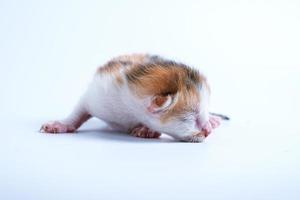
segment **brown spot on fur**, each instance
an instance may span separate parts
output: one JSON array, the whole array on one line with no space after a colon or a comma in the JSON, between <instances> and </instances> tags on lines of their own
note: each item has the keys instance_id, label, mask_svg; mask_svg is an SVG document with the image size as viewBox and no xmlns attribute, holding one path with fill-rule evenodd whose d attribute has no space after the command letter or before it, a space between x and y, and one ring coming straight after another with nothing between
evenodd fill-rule
<instances>
[{"instance_id":1,"label":"brown spot on fur","mask_svg":"<svg viewBox=\"0 0 300 200\"><path fill-rule=\"evenodd\" d=\"M114 58L102 66L98 68L97 73L102 74L108 73L109 74L113 75L116 79L116 81L118 85L122 85L124 82L124 81L121 74L121 70L124 66L124 68L129 68L133 65L139 63L143 63L148 58L146 54L133 54L131 55L127 55L121 56Z\"/></svg>"},{"instance_id":2,"label":"brown spot on fur","mask_svg":"<svg viewBox=\"0 0 300 200\"><path fill-rule=\"evenodd\" d=\"M119 62L113 60L106 63L106 64L100 67L99 67L97 72L100 73L112 73L118 70L122 67L122 64Z\"/></svg>"},{"instance_id":3,"label":"brown spot on fur","mask_svg":"<svg viewBox=\"0 0 300 200\"><path fill-rule=\"evenodd\" d=\"M122 85L124 82L123 78L119 75L117 73L116 76L115 75L116 79L116 80L118 84L118 85Z\"/></svg>"}]
</instances>

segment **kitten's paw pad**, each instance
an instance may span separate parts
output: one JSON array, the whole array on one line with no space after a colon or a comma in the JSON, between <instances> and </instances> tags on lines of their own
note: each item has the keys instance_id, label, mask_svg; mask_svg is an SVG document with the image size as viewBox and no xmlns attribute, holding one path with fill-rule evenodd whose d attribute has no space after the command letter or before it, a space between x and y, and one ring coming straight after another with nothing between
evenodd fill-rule
<instances>
[{"instance_id":1,"label":"kitten's paw pad","mask_svg":"<svg viewBox=\"0 0 300 200\"><path fill-rule=\"evenodd\" d=\"M132 129L130 133L132 136L144 138L158 138L162 135L161 134L148 128L148 127L141 125L138 126Z\"/></svg>"},{"instance_id":2,"label":"kitten's paw pad","mask_svg":"<svg viewBox=\"0 0 300 200\"><path fill-rule=\"evenodd\" d=\"M71 133L75 132L76 128L71 125L62 124L61 122L55 121L53 122L46 123L41 127L40 132L49 133Z\"/></svg>"}]
</instances>

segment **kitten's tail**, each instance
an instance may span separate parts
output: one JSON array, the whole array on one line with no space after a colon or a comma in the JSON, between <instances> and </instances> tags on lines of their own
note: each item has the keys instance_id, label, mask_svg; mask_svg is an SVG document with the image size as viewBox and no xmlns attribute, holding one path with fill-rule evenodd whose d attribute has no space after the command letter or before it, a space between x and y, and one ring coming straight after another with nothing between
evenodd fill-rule
<instances>
[{"instance_id":1,"label":"kitten's tail","mask_svg":"<svg viewBox=\"0 0 300 200\"><path fill-rule=\"evenodd\" d=\"M217 116L224 120L229 120L231 119L227 116L222 114L215 113L212 113L210 112L211 115Z\"/></svg>"}]
</instances>

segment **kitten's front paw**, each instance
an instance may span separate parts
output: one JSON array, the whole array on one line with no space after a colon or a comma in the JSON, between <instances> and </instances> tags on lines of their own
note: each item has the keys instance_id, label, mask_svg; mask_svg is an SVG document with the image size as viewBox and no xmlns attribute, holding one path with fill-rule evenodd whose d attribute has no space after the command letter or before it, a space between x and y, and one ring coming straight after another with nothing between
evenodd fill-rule
<instances>
[{"instance_id":1,"label":"kitten's front paw","mask_svg":"<svg viewBox=\"0 0 300 200\"><path fill-rule=\"evenodd\" d=\"M54 122L50 122L43 124L40 130L40 132L49 133L71 133L75 132L76 128L74 126L70 125L62 124L61 122L57 121L52 121Z\"/></svg>"},{"instance_id":2,"label":"kitten's front paw","mask_svg":"<svg viewBox=\"0 0 300 200\"><path fill-rule=\"evenodd\" d=\"M200 132L189 136L185 136L185 137L181 139L181 141L186 142L199 143L204 141L206 137L205 132Z\"/></svg>"},{"instance_id":3,"label":"kitten's front paw","mask_svg":"<svg viewBox=\"0 0 300 200\"><path fill-rule=\"evenodd\" d=\"M130 134L136 137L147 138L158 138L162 135L161 134L155 131L154 131L143 125L139 125L135 127L130 131Z\"/></svg>"},{"instance_id":4,"label":"kitten's front paw","mask_svg":"<svg viewBox=\"0 0 300 200\"><path fill-rule=\"evenodd\" d=\"M213 129L217 128L220 124L221 122L221 118L217 116L212 116L212 114L209 118L209 120L203 125L202 129L204 133L205 137L206 137L211 133Z\"/></svg>"}]
</instances>

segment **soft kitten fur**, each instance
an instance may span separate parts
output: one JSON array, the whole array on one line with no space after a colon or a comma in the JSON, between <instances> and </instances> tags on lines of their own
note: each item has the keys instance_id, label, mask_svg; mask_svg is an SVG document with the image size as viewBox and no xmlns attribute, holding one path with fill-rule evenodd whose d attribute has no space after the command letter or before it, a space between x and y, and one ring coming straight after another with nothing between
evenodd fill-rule
<instances>
[{"instance_id":1,"label":"soft kitten fur","mask_svg":"<svg viewBox=\"0 0 300 200\"><path fill-rule=\"evenodd\" d=\"M96 117L106 122L110 125L138 137L151 138L158 138L162 132L182 141L197 142L201 142L213 129L219 125L220 119L209 114L209 103L210 89L206 79L199 71L181 63L179 63L157 56L145 54L134 54L118 57L113 59L98 69L91 83L72 113L64 120L47 123L42 126L42 131L49 133L73 132L91 117Z\"/></svg>"}]
</instances>

